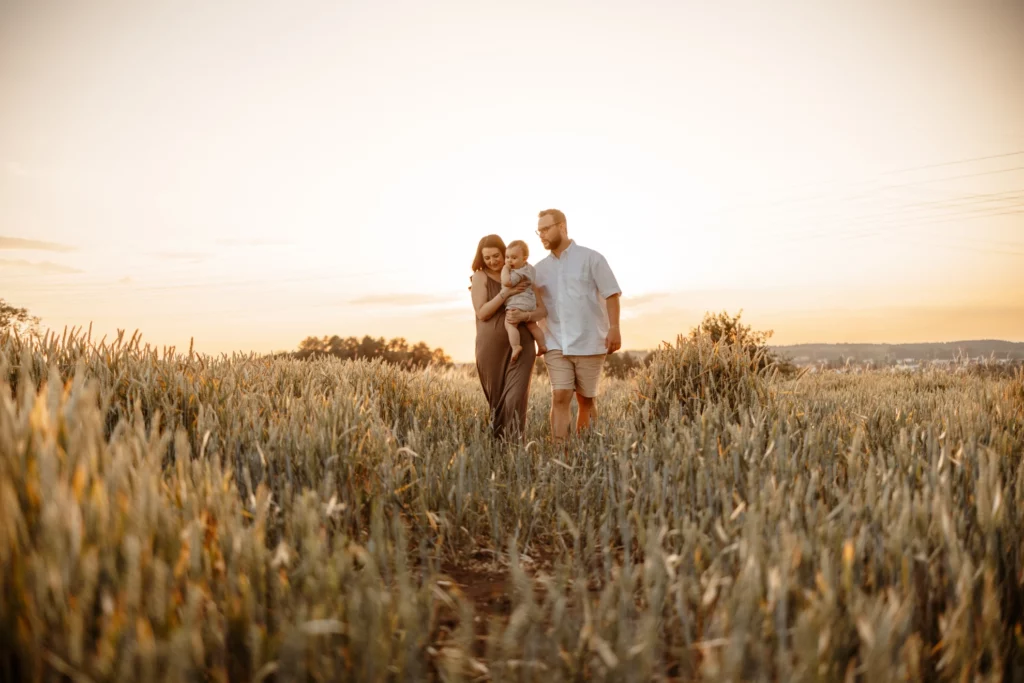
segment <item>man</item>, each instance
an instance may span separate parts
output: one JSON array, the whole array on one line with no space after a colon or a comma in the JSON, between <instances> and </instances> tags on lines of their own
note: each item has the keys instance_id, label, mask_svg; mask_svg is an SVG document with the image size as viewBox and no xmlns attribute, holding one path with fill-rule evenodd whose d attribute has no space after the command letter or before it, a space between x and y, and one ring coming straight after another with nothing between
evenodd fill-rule
<instances>
[{"instance_id":1,"label":"man","mask_svg":"<svg viewBox=\"0 0 1024 683\"><path fill-rule=\"evenodd\" d=\"M577 433L592 425L595 415L595 401L605 357L621 348L619 321L621 290L604 256L593 250L579 245L568 237L566 216L559 209L547 209L539 213L537 234L550 254L535 265L537 290L547 310L547 316L543 323L548 351L544 357L553 390L550 418L553 438L560 441L568 436L571 402L574 393L578 406ZM531 312L508 311L505 316L510 323L530 322Z\"/></svg>"}]
</instances>

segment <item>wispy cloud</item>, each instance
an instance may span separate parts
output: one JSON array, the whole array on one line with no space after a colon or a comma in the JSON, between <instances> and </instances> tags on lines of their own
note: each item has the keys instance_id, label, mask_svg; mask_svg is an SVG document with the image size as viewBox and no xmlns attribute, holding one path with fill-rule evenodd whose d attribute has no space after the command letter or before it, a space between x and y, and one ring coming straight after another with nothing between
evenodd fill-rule
<instances>
[{"instance_id":1,"label":"wispy cloud","mask_svg":"<svg viewBox=\"0 0 1024 683\"><path fill-rule=\"evenodd\" d=\"M471 306L467 304L466 308L442 308L431 314L431 321L435 323L465 323L474 319L474 313Z\"/></svg>"},{"instance_id":2,"label":"wispy cloud","mask_svg":"<svg viewBox=\"0 0 1024 683\"><path fill-rule=\"evenodd\" d=\"M0 259L0 268L25 272L30 272L52 274L72 274L81 273L84 271L65 265L46 261L38 262L32 262L24 260Z\"/></svg>"},{"instance_id":3,"label":"wispy cloud","mask_svg":"<svg viewBox=\"0 0 1024 683\"><path fill-rule=\"evenodd\" d=\"M176 261L183 261L191 263L199 263L210 257L207 253L191 251L162 251L152 253L151 255L160 259Z\"/></svg>"},{"instance_id":4,"label":"wispy cloud","mask_svg":"<svg viewBox=\"0 0 1024 683\"><path fill-rule=\"evenodd\" d=\"M126 276L118 280L118 284L129 285L127 284L132 284L134 283L134 279L130 276Z\"/></svg>"},{"instance_id":5,"label":"wispy cloud","mask_svg":"<svg viewBox=\"0 0 1024 683\"><path fill-rule=\"evenodd\" d=\"M69 252L77 250L73 246L46 241L11 237L0 236L0 250L34 250L56 252Z\"/></svg>"},{"instance_id":6,"label":"wispy cloud","mask_svg":"<svg viewBox=\"0 0 1024 683\"><path fill-rule=\"evenodd\" d=\"M215 242L216 246L232 248L248 248L271 247L288 246L294 244L293 242L282 240L248 239L222 239Z\"/></svg>"},{"instance_id":7,"label":"wispy cloud","mask_svg":"<svg viewBox=\"0 0 1024 683\"><path fill-rule=\"evenodd\" d=\"M653 292L632 296L623 295L623 304L627 306L641 306L670 297L672 294L668 292Z\"/></svg>"},{"instance_id":8,"label":"wispy cloud","mask_svg":"<svg viewBox=\"0 0 1024 683\"><path fill-rule=\"evenodd\" d=\"M457 301L453 296L406 293L385 293L381 294L369 295L353 299L349 299L346 303L363 306L396 307L449 305Z\"/></svg>"}]
</instances>

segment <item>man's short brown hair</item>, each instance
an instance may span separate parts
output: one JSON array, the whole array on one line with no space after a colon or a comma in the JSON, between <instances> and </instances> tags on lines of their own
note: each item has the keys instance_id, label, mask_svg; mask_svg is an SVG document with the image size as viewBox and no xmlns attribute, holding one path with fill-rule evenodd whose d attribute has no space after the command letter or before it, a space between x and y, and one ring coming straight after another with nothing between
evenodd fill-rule
<instances>
[{"instance_id":1,"label":"man's short brown hair","mask_svg":"<svg viewBox=\"0 0 1024 683\"><path fill-rule=\"evenodd\" d=\"M519 240L514 240L507 245L506 249L510 249L514 247L518 247L522 250L525 259L529 259L529 248L525 241Z\"/></svg>"},{"instance_id":2,"label":"man's short brown hair","mask_svg":"<svg viewBox=\"0 0 1024 683\"><path fill-rule=\"evenodd\" d=\"M556 224L561 223L565 223L567 225L565 214L561 211L557 209L544 209L538 215L538 219L548 215L552 216Z\"/></svg>"}]
</instances>

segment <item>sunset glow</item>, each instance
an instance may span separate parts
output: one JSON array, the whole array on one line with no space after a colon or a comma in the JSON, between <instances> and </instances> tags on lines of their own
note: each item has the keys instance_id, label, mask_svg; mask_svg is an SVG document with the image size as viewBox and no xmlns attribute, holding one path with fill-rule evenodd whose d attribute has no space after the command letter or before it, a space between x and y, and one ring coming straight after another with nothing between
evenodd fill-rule
<instances>
[{"instance_id":1,"label":"sunset glow","mask_svg":"<svg viewBox=\"0 0 1024 683\"><path fill-rule=\"evenodd\" d=\"M93 326L94 337L137 328L150 343L209 352L293 350L308 335L403 337L442 347L457 361L472 360L474 321L467 287L474 246L488 232L529 242L533 264L545 255L534 230L540 209L564 210L571 238L606 255L622 288L623 348L644 350L687 330L708 310L743 310L746 323L775 330L774 343L941 341L990 337L1024 342L1024 4L975 1L939 5L911 2L766 3L394 2L66 3L14 0L0 4L0 295L42 318L44 327Z\"/></svg>"}]
</instances>

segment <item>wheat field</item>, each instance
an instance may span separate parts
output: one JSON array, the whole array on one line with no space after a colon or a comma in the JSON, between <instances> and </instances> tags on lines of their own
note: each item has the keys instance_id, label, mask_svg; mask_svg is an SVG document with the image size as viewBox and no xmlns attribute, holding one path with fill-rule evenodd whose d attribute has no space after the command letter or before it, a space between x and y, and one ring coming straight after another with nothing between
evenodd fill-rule
<instances>
[{"instance_id":1,"label":"wheat field","mask_svg":"<svg viewBox=\"0 0 1024 683\"><path fill-rule=\"evenodd\" d=\"M137 337L98 342L75 334L0 340L0 679L47 681L660 681L1002 681L1023 677L1024 373L996 376L945 373L783 376L731 345L682 337L629 380L604 382L595 431L560 448L547 440L549 388L543 375L533 381L526 443L501 446L488 437L486 406L476 378L454 369L407 372L384 364L239 356L214 358L148 347Z\"/></svg>"}]
</instances>

